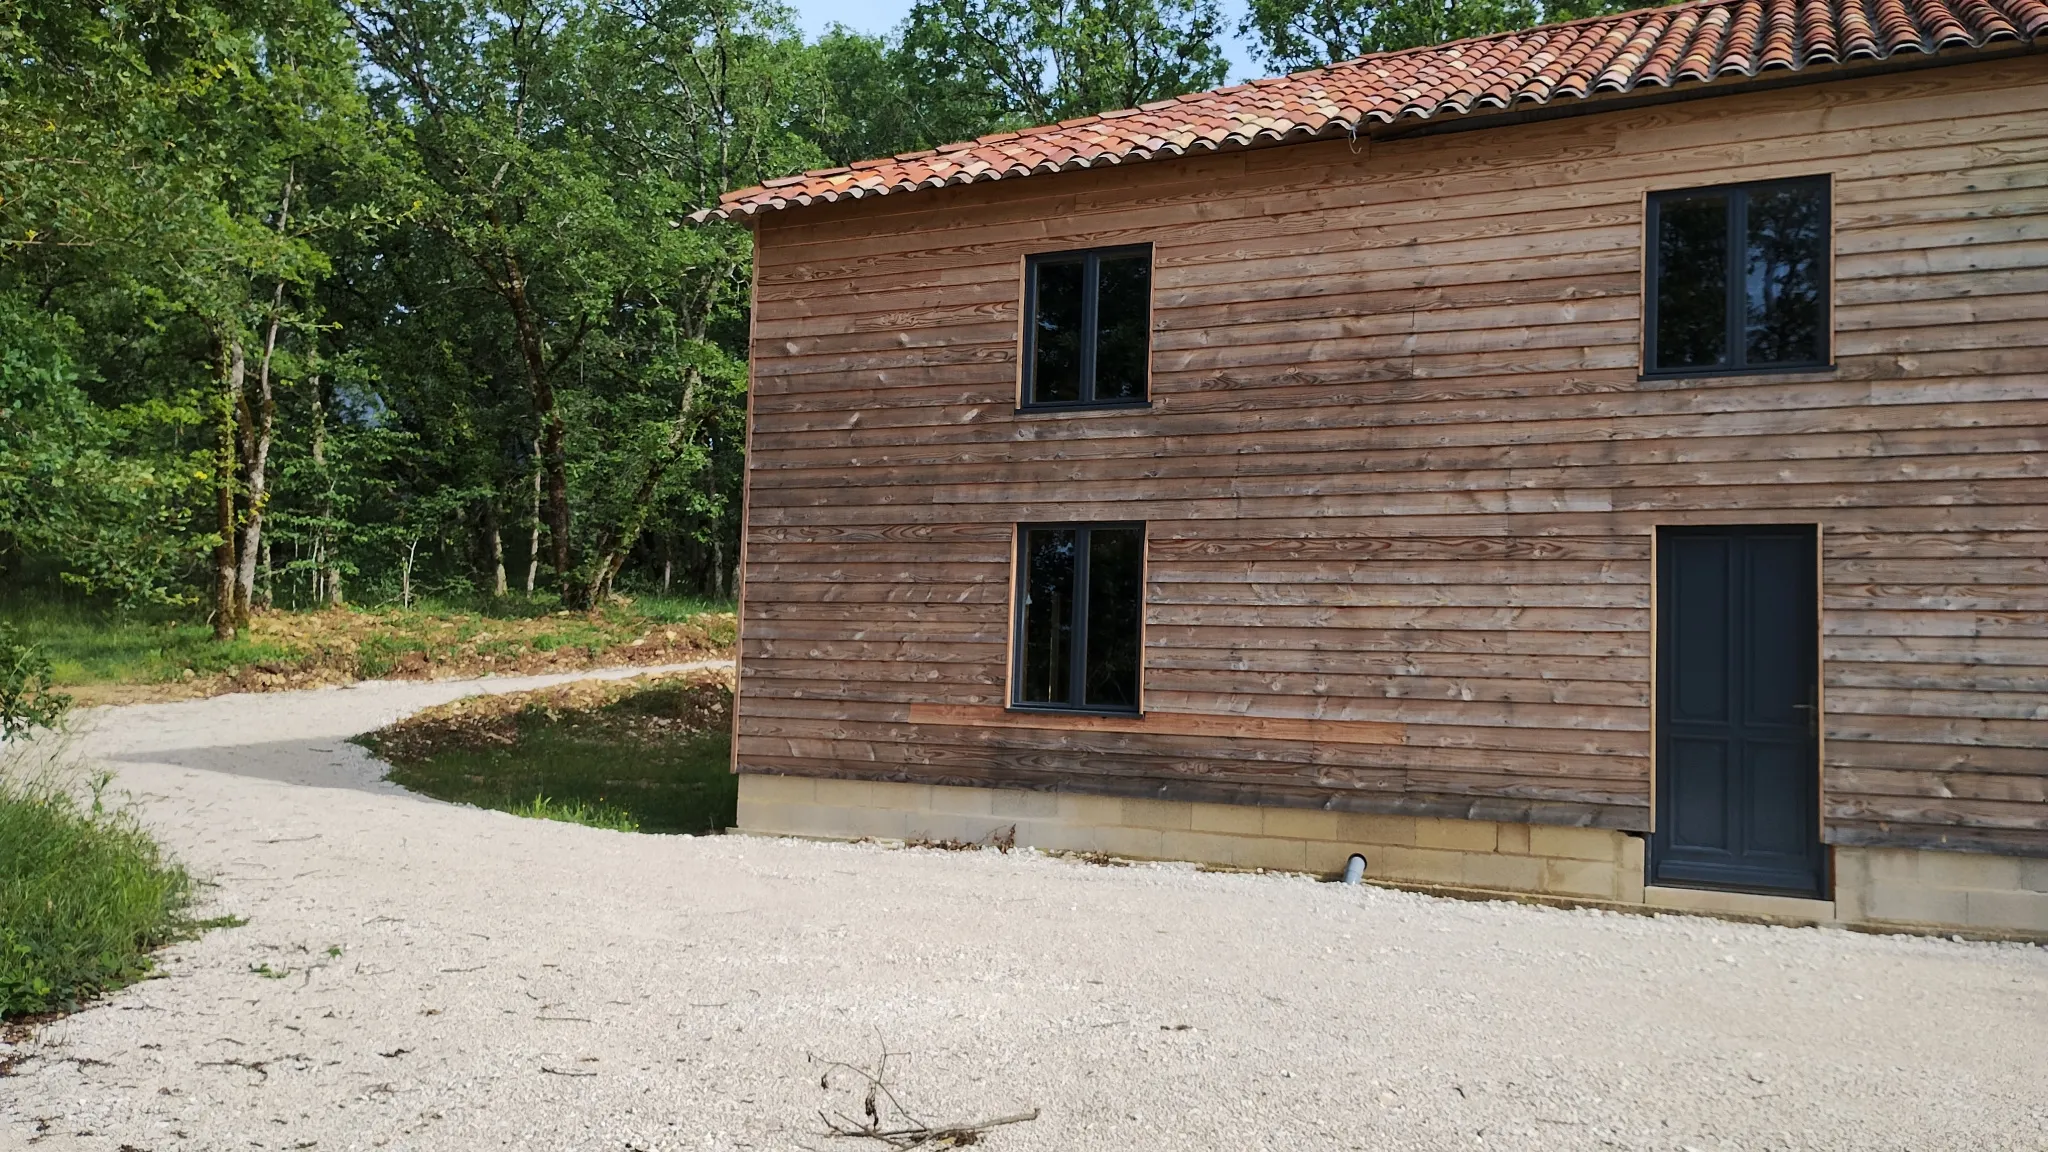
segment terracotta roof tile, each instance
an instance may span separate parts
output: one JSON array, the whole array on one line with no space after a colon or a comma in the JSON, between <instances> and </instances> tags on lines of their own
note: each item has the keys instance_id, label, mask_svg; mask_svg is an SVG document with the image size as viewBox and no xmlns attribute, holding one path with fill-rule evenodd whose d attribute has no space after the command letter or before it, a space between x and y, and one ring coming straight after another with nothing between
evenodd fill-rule
<instances>
[{"instance_id":1,"label":"terracotta roof tile","mask_svg":"<svg viewBox=\"0 0 2048 1152\"><path fill-rule=\"evenodd\" d=\"M2048 0L1699 0L1689 3L1360 58L1314 70L1197 93L1094 116L776 180L731 193L696 218L745 216L786 207L1048 172L1355 131L1379 123L1461 114L1679 83L1700 83L1822 64L2048 38Z\"/></svg>"}]
</instances>

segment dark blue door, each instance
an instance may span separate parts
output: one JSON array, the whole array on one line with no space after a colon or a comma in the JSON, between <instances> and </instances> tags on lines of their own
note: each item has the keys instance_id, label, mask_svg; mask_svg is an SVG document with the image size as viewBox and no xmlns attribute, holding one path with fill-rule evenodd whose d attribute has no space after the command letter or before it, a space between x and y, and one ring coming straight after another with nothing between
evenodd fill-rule
<instances>
[{"instance_id":1,"label":"dark blue door","mask_svg":"<svg viewBox=\"0 0 2048 1152\"><path fill-rule=\"evenodd\" d=\"M1816 897L1825 891L1825 854L1819 839L1817 561L1814 529L1806 526L1718 526L1660 529L1658 555L1658 679L1656 827L1650 842L1649 883Z\"/></svg>"}]
</instances>

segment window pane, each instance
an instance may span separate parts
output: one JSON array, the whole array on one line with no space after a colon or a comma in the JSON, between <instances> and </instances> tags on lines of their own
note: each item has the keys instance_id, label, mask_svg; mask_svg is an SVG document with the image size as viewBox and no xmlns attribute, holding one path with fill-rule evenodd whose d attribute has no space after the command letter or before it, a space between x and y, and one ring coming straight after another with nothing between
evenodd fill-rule
<instances>
[{"instance_id":1,"label":"window pane","mask_svg":"<svg viewBox=\"0 0 2048 1152\"><path fill-rule=\"evenodd\" d=\"M1096 401L1137 400L1145 398L1149 317L1150 257L1143 254L1100 259L1097 322L1096 372L1094 397Z\"/></svg>"},{"instance_id":2,"label":"window pane","mask_svg":"<svg viewBox=\"0 0 2048 1152\"><path fill-rule=\"evenodd\" d=\"M1727 362L1727 195L1723 193L1661 198L1658 208L1655 369L1664 370L1714 366Z\"/></svg>"},{"instance_id":3,"label":"window pane","mask_svg":"<svg viewBox=\"0 0 2048 1152\"><path fill-rule=\"evenodd\" d=\"M1034 351L1031 397L1033 403L1056 403L1080 401L1084 264L1078 260L1067 262L1035 264L1036 289L1033 321Z\"/></svg>"},{"instance_id":4,"label":"window pane","mask_svg":"<svg viewBox=\"0 0 2048 1152\"><path fill-rule=\"evenodd\" d=\"M1822 186L1809 185L1752 193L1747 204L1746 356L1750 365L1823 362L1827 357L1823 329L1823 294L1826 269L1825 194Z\"/></svg>"},{"instance_id":5,"label":"window pane","mask_svg":"<svg viewBox=\"0 0 2048 1152\"><path fill-rule=\"evenodd\" d=\"M1025 532L1024 552L1027 571L1023 615L1021 703L1071 703L1071 664L1076 551L1074 530L1035 530Z\"/></svg>"},{"instance_id":6,"label":"window pane","mask_svg":"<svg viewBox=\"0 0 2048 1152\"><path fill-rule=\"evenodd\" d=\"M1097 529L1090 532L1085 687L1087 706L1136 709L1138 694L1143 567L1143 531L1136 529Z\"/></svg>"}]
</instances>

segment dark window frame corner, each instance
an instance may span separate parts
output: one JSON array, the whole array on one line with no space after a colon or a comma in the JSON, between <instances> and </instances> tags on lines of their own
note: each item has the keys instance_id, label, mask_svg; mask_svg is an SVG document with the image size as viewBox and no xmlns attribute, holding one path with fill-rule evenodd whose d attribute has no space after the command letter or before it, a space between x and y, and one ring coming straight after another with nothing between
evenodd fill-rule
<instances>
[{"instance_id":1,"label":"dark window frame corner","mask_svg":"<svg viewBox=\"0 0 2048 1152\"><path fill-rule=\"evenodd\" d=\"M1637 379L1650 381L1836 372L1835 313L1834 174L1822 173L1791 177L1652 190L1645 193L1642 240L1640 361ZM1814 323L1817 356L1807 359L1750 364L1748 342L1750 335L1746 288L1750 254L1747 223L1750 200L1758 195L1801 188L1817 190L1819 213L1815 236L1818 284ZM1722 351L1718 362L1662 366L1659 344L1663 309L1662 226L1665 206L1677 200L1723 197L1720 250Z\"/></svg>"},{"instance_id":2,"label":"dark window frame corner","mask_svg":"<svg viewBox=\"0 0 2048 1152\"><path fill-rule=\"evenodd\" d=\"M1154 245L1150 241L1134 244L1031 253L1024 260L1021 338L1019 352L1018 413L1075 412L1146 408L1151 404L1153 296ZM1143 255L1145 272L1142 372L1136 396L1098 399L1099 318L1102 289L1100 268L1102 261ZM1081 264L1080 299L1076 304L1075 399L1038 400L1039 375L1038 350L1041 271L1044 267L1077 263Z\"/></svg>"},{"instance_id":3,"label":"dark window frame corner","mask_svg":"<svg viewBox=\"0 0 2048 1152\"><path fill-rule=\"evenodd\" d=\"M1132 717L1144 715L1146 582L1150 534L1145 520L1113 521L1030 521L1017 524L1013 552L1010 658L1004 704L1008 711L1057 714ZM1091 606L1092 533L1099 531L1135 531L1138 545L1135 614L1129 639L1131 666L1130 707L1088 702L1091 678L1089 629L1096 626ZM1058 678L1064 681L1065 700L1027 700L1031 690L1027 662L1031 659L1028 603L1032 577L1030 546L1033 532L1070 532L1074 534L1070 585L1073 593L1064 609L1067 651Z\"/></svg>"}]
</instances>

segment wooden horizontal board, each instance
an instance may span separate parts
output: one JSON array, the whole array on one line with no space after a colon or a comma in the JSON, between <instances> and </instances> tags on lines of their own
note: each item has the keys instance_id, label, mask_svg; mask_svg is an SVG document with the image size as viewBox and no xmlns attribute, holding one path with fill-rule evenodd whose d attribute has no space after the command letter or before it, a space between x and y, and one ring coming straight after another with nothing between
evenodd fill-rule
<instances>
[{"instance_id":1,"label":"wooden horizontal board","mask_svg":"<svg viewBox=\"0 0 2048 1152\"><path fill-rule=\"evenodd\" d=\"M1828 790L1857 795L1989 800L2048 806L2048 774L1998 775L1973 772L1927 772L1874 769L1843 769L1829 772L1826 781Z\"/></svg>"},{"instance_id":2,"label":"wooden horizontal board","mask_svg":"<svg viewBox=\"0 0 2048 1152\"><path fill-rule=\"evenodd\" d=\"M1949 663L1929 659L1917 662L1870 662L1832 661L1825 668L1825 683L1830 687L1879 689L1889 691L1922 689L1968 692L1972 694L2028 694L2040 696L2048 704L2048 665L2013 666Z\"/></svg>"},{"instance_id":3,"label":"wooden horizontal board","mask_svg":"<svg viewBox=\"0 0 2048 1152\"><path fill-rule=\"evenodd\" d=\"M1467 678L1567 682L1573 690L1598 691L1591 685L1608 682L1639 686L1647 683L1648 669L1642 658L1544 654L1520 654L1503 651L1480 652L1328 650L1295 651L1282 649L1206 648L1187 643L1172 645L1155 643L1145 651L1149 683L1159 674L1178 670L1242 672L1264 677L1367 675L1376 678L1424 677L1455 681Z\"/></svg>"},{"instance_id":4,"label":"wooden horizontal board","mask_svg":"<svg viewBox=\"0 0 2048 1152\"><path fill-rule=\"evenodd\" d=\"M985 756L958 763L951 758L911 765L866 764L827 768L815 758L748 749L745 753L746 771L771 774L1042 791L1085 791L1093 794L1170 800L1612 828L1640 831L1648 827L1647 805L1622 799L1592 803L1478 791L1460 795L1359 788L1333 789L1325 783L1295 784L1268 780L1241 782L1198 776L1156 776L1107 772L1080 779L1061 759Z\"/></svg>"},{"instance_id":5,"label":"wooden horizontal board","mask_svg":"<svg viewBox=\"0 0 2048 1152\"><path fill-rule=\"evenodd\" d=\"M1207 693L1222 693L1237 697L1269 697L1338 705L1357 700L1413 700L1487 704L1500 703L1541 704L1590 708L1648 708L1647 688L1639 682L1507 676L1505 666L1488 665L1487 675L1455 678L1386 673L1369 665L1341 671L1293 673L1165 666L1162 661L1148 659L1147 690L1191 696ZM1509 712L1510 721L1529 719Z\"/></svg>"},{"instance_id":6,"label":"wooden horizontal board","mask_svg":"<svg viewBox=\"0 0 2048 1152\"><path fill-rule=\"evenodd\" d=\"M1298 740L1313 743L1360 744L1399 744L1405 742L1403 725L1333 719L1295 719L1152 710L1141 716L1065 715L935 704L911 706L909 719L912 724L965 725L979 727L1169 735L1242 739Z\"/></svg>"}]
</instances>

